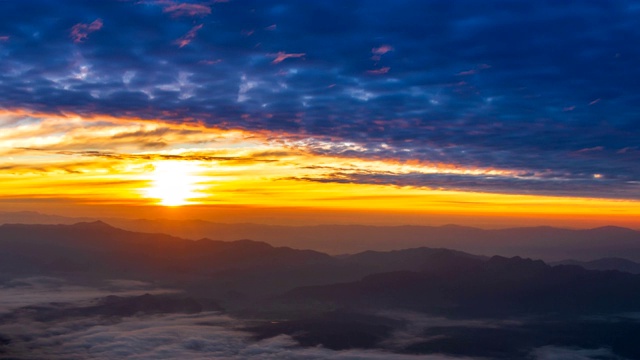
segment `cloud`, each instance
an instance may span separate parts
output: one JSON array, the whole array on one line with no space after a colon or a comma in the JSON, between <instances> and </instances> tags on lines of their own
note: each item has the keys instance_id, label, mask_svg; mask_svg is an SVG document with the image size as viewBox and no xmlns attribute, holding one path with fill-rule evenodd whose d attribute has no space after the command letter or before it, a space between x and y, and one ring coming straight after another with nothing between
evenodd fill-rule
<instances>
[{"instance_id":1,"label":"cloud","mask_svg":"<svg viewBox=\"0 0 640 360\"><path fill-rule=\"evenodd\" d=\"M615 173L616 163L593 166L593 159L613 151L620 156L636 159L640 154L635 147L609 149L602 146L578 149L571 154L571 169L548 162L534 167L535 157L528 166L519 168L510 158L501 159L496 153L477 151L469 154L465 147L429 148L396 147L387 143L341 141L300 136L296 139L290 134L274 133L265 129L263 133L255 132L223 130L207 127L202 124L101 116L85 118L72 114L59 115L18 112L7 112L1 116L0 137L5 147L0 149L2 155L16 157L0 165L2 172L17 174L56 173L81 174L101 169L109 173L125 170L119 163L129 161L136 163L167 160L185 160L222 163L226 165L280 162L284 157L295 156L286 163L298 169L285 172L285 178L323 183L348 183L405 186L428 189L469 191L497 193L637 199L637 183L628 169L622 176ZM235 101L251 103L266 85L244 77ZM405 120L396 120L393 125L396 132L412 131L412 123ZM53 157L43 162L21 163L20 158L36 154ZM368 94L355 92L351 95L362 101L372 101ZM451 160L464 153L469 164L461 164ZM277 156L260 156L263 151L279 152ZM95 158L97 161L79 160L72 157ZM372 126L386 126L386 122L376 122ZM323 159L327 161L323 166L318 166ZM257 147L256 151L243 149ZM283 174L278 169L273 174ZM309 168L309 161L316 164ZM612 167L608 172L603 166ZM483 167L494 163L495 167Z\"/></svg>"},{"instance_id":2,"label":"cloud","mask_svg":"<svg viewBox=\"0 0 640 360\"><path fill-rule=\"evenodd\" d=\"M35 6L22 2L3 2L0 17L3 37L11 37L0 46L4 61L0 75L0 108L47 114L75 114L85 117L100 115L172 123L199 123L212 128L274 133L283 141L309 140L358 144L370 150L385 144L388 148L357 154L362 157L447 163L463 167L507 168L520 171L561 173L576 177L595 173L624 182L640 181L637 152L621 150L636 147L640 131L637 124L636 78L640 77L640 69L635 65L640 37L632 0L586 4L534 2L518 3L496 0L486 7L471 2L459 7L445 1L405 1L391 8L383 4L341 4L293 1L220 4L181 2L116 2L107 6L98 1L64 8L44 1ZM148 148L156 149L173 144L163 140L147 142ZM604 150L575 154L579 150L600 147ZM242 77L261 85L238 91L249 86ZM222 60L214 66L206 66L211 59ZM78 19L98 19L78 25ZM255 32L250 36L242 33L248 29Z\"/></svg>"},{"instance_id":3,"label":"cloud","mask_svg":"<svg viewBox=\"0 0 640 360\"><path fill-rule=\"evenodd\" d=\"M602 174L587 174L583 177L573 177L560 174L556 176L545 174L532 174L527 176L486 174L467 174L444 171L437 173L428 173L414 172L404 173L373 171L358 171L348 170L325 173L319 176L303 176L289 178L295 180L328 183L342 183L388 185L439 190L451 190L477 192L558 196L640 200L637 183L612 179L608 180L603 178Z\"/></svg>"},{"instance_id":4,"label":"cloud","mask_svg":"<svg viewBox=\"0 0 640 360\"><path fill-rule=\"evenodd\" d=\"M179 154L157 154L153 153L139 154L125 154L108 152L92 151L81 151L77 152L69 151L57 152L62 155L73 155L87 157L93 157L118 160L172 161L193 161L216 162L226 162L247 164L251 163L270 162L276 162L278 157L288 155L285 153L281 154L269 153L263 155L272 155L268 158L263 158L262 154L258 153L247 156L232 156L216 155L216 152L186 152Z\"/></svg>"},{"instance_id":5,"label":"cloud","mask_svg":"<svg viewBox=\"0 0 640 360\"><path fill-rule=\"evenodd\" d=\"M114 279L100 284L100 287L93 287L75 284L61 278L42 276L35 277L17 278L0 283L0 314L7 313L20 307L43 304L53 302L73 302L82 301L114 294L122 296L130 296L141 295L145 293L159 294L175 292L175 290L158 288L151 283L141 282L135 282L128 280Z\"/></svg>"},{"instance_id":6,"label":"cloud","mask_svg":"<svg viewBox=\"0 0 640 360\"><path fill-rule=\"evenodd\" d=\"M50 330L59 333L52 336L49 332L34 333L42 339L15 346L28 346L32 356L43 355L50 359L106 359L126 357L132 359L156 359L161 358L184 359L209 359L214 358L237 359L328 359L352 360L377 359L406 360L420 359L435 360L472 359L435 355L406 355L370 350L358 350L336 351L320 348L301 348L289 336L283 335L257 342L252 341L247 334L233 330L236 320L217 314L202 314L195 316L163 316L126 320L116 325L97 321L93 324L83 323L61 324ZM69 331L71 327L82 328L83 324L86 329Z\"/></svg>"},{"instance_id":7,"label":"cloud","mask_svg":"<svg viewBox=\"0 0 640 360\"><path fill-rule=\"evenodd\" d=\"M581 149L575 152L578 153L584 153L596 151L600 151L604 150L604 147L602 146L596 146L596 147Z\"/></svg>"},{"instance_id":8,"label":"cloud","mask_svg":"<svg viewBox=\"0 0 640 360\"><path fill-rule=\"evenodd\" d=\"M174 44L179 45L177 46L181 48L189 44L194 40L197 35L198 31L203 27L203 24L200 24L193 27L183 36L174 41Z\"/></svg>"},{"instance_id":9,"label":"cloud","mask_svg":"<svg viewBox=\"0 0 640 360\"><path fill-rule=\"evenodd\" d=\"M559 345L538 346L529 349L527 344L538 344L539 340L532 340L529 331L547 331L563 324L546 321L538 323L533 319L453 319L410 312L386 311L377 315L398 321L398 327L391 337L379 344L377 349L354 349L337 351L321 347L303 347L291 336L283 334L257 341L252 334L240 329L256 324L250 320L238 319L219 312L203 312L192 314L135 315L130 317L103 317L88 315L38 316L38 311L58 311L62 314L81 314L70 310L95 305L95 298L114 293L121 295L134 295L154 289L159 292L153 284L123 279L111 280L96 288L74 285L62 279L47 277L33 277L6 281L0 288L0 299L6 312L0 315L0 350L4 356L19 359L45 358L50 359L112 359L117 358L140 359L209 359L213 358L236 359L331 359L354 360L375 359L406 360L479 360L487 357L459 356L440 354L409 354L405 352L413 345L441 341L455 341L454 336L458 335L464 345L482 331L497 334L515 334L515 340L522 336L524 342L505 351L503 340L496 340L503 354L518 354L537 360L569 359L586 360L605 358L624 358L604 347L586 349ZM604 318L588 324L596 333L601 334L599 324L611 324L611 318ZM457 350L459 354L483 351L483 336L475 348ZM16 307L38 304L40 308L20 309ZM575 324L564 324L570 328L575 329ZM23 294L17 297L18 290Z\"/></svg>"},{"instance_id":10,"label":"cloud","mask_svg":"<svg viewBox=\"0 0 640 360\"><path fill-rule=\"evenodd\" d=\"M248 95L247 94L250 90L258 86L258 82L250 80L247 79L246 75L242 75L241 80L238 91L237 102L243 102L249 99L250 99Z\"/></svg>"},{"instance_id":11,"label":"cloud","mask_svg":"<svg viewBox=\"0 0 640 360\"><path fill-rule=\"evenodd\" d=\"M212 142L228 140L233 141L248 136L244 132L230 131L208 128L196 123L188 124L147 121L139 119L116 118L110 117L84 118L71 115L45 114L31 114L21 118L17 113L4 116L0 115L0 120L4 126L0 126L0 140L2 144L0 152L10 154L17 154L23 151L41 151L45 150L80 151L90 148L94 151L118 149L123 152L130 151L134 149L143 150L168 148L172 144L197 143L204 144Z\"/></svg>"},{"instance_id":12,"label":"cloud","mask_svg":"<svg viewBox=\"0 0 640 360\"><path fill-rule=\"evenodd\" d=\"M115 358L144 359L170 358L175 359L209 359L214 358L237 359L334 359L353 360L357 359L428 360L460 360L472 358L452 357L441 355L412 355L396 354L381 350L356 350L335 351L319 347L302 348L289 336L281 335L260 341L254 340L251 334L238 330L245 325L244 321L216 312L204 312L196 314L176 314L139 316L116 318L91 316L43 319L32 319L33 311L15 311L10 322L0 318L0 333L3 339L8 339L8 344L0 345L0 350L15 359L43 358L52 359L111 359ZM85 305L95 296L105 296L104 291L70 287L64 280L49 278L32 278L13 281L10 285L23 291L23 305L45 302L59 302L42 305L61 310ZM144 283L118 280L110 283L123 289L133 288L137 290L124 291L116 294L132 294L148 285ZM6 286L0 289L2 301L7 302L6 297L16 300L11 289Z\"/></svg>"},{"instance_id":13,"label":"cloud","mask_svg":"<svg viewBox=\"0 0 640 360\"><path fill-rule=\"evenodd\" d=\"M504 320L498 319L452 319L408 311L393 310L381 312L376 314L382 317L401 321L405 325L397 328L389 338L384 340L381 345L387 348L401 350L413 344L423 342L427 342L434 339L434 335L425 334L425 329L436 328L445 328L449 327L454 328L479 329L498 329L516 326L524 324L523 320L509 319ZM446 338L446 335L441 335L436 338Z\"/></svg>"},{"instance_id":14,"label":"cloud","mask_svg":"<svg viewBox=\"0 0 640 360\"><path fill-rule=\"evenodd\" d=\"M371 60L378 61L381 59L381 56L395 49L391 46L389 45L380 45L382 46L372 48L371 52L373 55Z\"/></svg>"},{"instance_id":15,"label":"cloud","mask_svg":"<svg viewBox=\"0 0 640 360\"><path fill-rule=\"evenodd\" d=\"M292 58L301 58L305 56L307 54L303 53L287 53L280 51L280 52L272 54L267 54L267 56L275 58L274 59L271 64L278 64L287 59Z\"/></svg>"},{"instance_id":16,"label":"cloud","mask_svg":"<svg viewBox=\"0 0 640 360\"><path fill-rule=\"evenodd\" d=\"M388 73L390 69L390 67L381 67L383 68L372 70L368 70L367 73L375 75L379 75Z\"/></svg>"},{"instance_id":17,"label":"cloud","mask_svg":"<svg viewBox=\"0 0 640 360\"><path fill-rule=\"evenodd\" d=\"M606 358L609 359L619 359L624 360L624 358L617 356L611 352L611 350L606 348L590 349L572 348L552 346L546 346L535 349L531 354L533 359L538 360L593 360Z\"/></svg>"},{"instance_id":18,"label":"cloud","mask_svg":"<svg viewBox=\"0 0 640 360\"><path fill-rule=\"evenodd\" d=\"M80 23L73 26L71 30L70 36L75 43L80 43L88 39L88 35L94 32L100 30L103 26L103 20L99 18L88 24Z\"/></svg>"},{"instance_id":19,"label":"cloud","mask_svg":"<svg viewBox=\"0 0 640 360\"><path fill-rule=\"evenodd\" d=\"M188 16L194 17L197 16L202 17L211 14L211 8L207 5L187 3L166 3L164 5L163 12L168 13L175 17Z\"/></svg>"},{"instance_id":20,"label":"cloud","mask_svg":"<svg viewBox=\"0 0 640 360\"><path fill-rule=\"evenodd\" d=\"M11 344L10 353L14 357L23 358L19 355L41 356L51 359L110 359L114 358L145 359L169 358L174 359L209 359L214 358L237 359L328 359L354 360L375 359L408 360L420 359L431 360L457 360L472 359L467 357L451 357L443 355L405 355L373 350L356 350L334 351L322 348L301 348L290 336L282 335L260 341L253 341L249 334L235 330L241 321L216 313L202 313L195 315L169 315L129 318L116 323L95 318L65 321L44 326L34 322L26 322L19 325L8 325L0 326L0 331L17 335L18 340Z\"/></svg>"},{"instance_id":21,"label":"cloud","mask_svg":"<svg viewBox=\"0 0 640 360\"><path fill-rule=\"evenodd\" d=\"M382 45L378 47L376 47L371 50L372 54L377 55L383 55L391 51L393 51L393 47L389 45Z\"/></svg>"}]
</instances>

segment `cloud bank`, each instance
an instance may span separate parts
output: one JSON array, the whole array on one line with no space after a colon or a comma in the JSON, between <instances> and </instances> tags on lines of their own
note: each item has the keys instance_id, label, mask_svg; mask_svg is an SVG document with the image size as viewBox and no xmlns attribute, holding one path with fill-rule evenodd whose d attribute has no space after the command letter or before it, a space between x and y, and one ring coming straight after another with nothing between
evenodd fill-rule
<instances>
[{"instance_id":1,"label":"cloud bank","mask_svg":"<svg viewBox=\"0 0 640 360\"><path fill-rule=\"evenodd\" d=\"M164 0L103 3L68 1L65 6L49 3L3 2L0 6L0 108L46 114L105 115L177 123L197 123L214 128L263 133L314 154L451 164L466 168L490 168L545 175L526 182L508 179L497 186L491 177L475 176L477 185L459 185L467 179L455 179L451 188L545 194L572 196L634 198L640 184L640 156L637 87L640 31L636 25L640 9L632 0L580 3L518 2L493 0L488 3L439 1L363 2L339 2L261 1L197 3ZM417 183L421 186L448 186L432 178L401 177L380 183ZM166 147L173 143L158 141L147 146ZM345 152L344 144L355 144Z\"/></svg>"}]
</instances>

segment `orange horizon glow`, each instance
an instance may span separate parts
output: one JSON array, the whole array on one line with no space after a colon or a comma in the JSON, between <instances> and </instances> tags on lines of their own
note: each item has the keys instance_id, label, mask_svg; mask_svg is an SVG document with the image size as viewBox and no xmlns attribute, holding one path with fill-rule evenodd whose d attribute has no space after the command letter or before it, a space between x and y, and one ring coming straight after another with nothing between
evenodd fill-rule
<instances>
[{"instance_id":1,"label":"orange horizon glow","mask_svg":"<svg viewBox=\"0 0 640 360\"><path fill-rule=\"evenodd\" d=\"M278 223L288 218L294 223L314 223L317 214L332 211L345 214L350 223L368 223L363 214L375 214L374 219L394 218L393 224L430 222L419 218L432 216L456 220L462 225L484 223L489 227L515 223L542 225L555 223L578 228L580 224L619 225L640 228L640 201L632 200L483 192L422 187L333 181L330 174L372 173L391 174L440 174L518 177L520 173L511 169L463 167L457 164L358 158L354 156L317 154L306 148L305 141L271 137L266 133L208 127L198 122L179 123L105 116L84 117L74 114L48 114L2 110L0 117L0 152L3 156L0 171L4 191L0 195L0 211L55 208L52 203L67 212L81 214L89 207L120 207L123 214L134 208L174 207L194 218L207 218L220 207L243 207L253 213L279 213L276 220L236 213L236 221L225 216L226 222L241 222L257 218L264 222ZM340 143L340 146L357 148L357 144ZM326 146L316 140L315 146Z\"/></svg>"}]
</instances>

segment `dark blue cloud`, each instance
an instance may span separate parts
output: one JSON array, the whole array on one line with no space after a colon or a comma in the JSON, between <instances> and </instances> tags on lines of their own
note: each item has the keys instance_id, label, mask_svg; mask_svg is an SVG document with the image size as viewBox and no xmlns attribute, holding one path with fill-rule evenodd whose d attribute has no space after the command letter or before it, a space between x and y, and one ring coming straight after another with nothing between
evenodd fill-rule
<instances>
[{"instance_id":1,"label":"dark blue cloud","mask_svg":"<svg viewBox=\"0 0 640 360\"><path fill-rule=\"evenodd\" d=\"M403 173L401 174L391 173L360 172L331 172L319 177L302 177L290 178L295 180L326 183L341 183L387 185L445 190L534 195L582 197L589 197L598 196L602 198L640 200L640 182L619 182L615 179L595 178L588 176L581 178L575 177L570 179L553 177L548 174L530 174L523 176L505 176L446 174Z\"/></svg>"},{"instance_id":2,"label":"dark blue cloud","mask_svg":"<svg viewBox=\"0 0 640 360\"><path fill-rule=\"evenodd\" d=\"M129 1L1 2L0 7L0 107L55 112L99 113L181 121L194 118L219 127L280 132L286 136L361 143L361 150L334 150L318 147L315 151L367 157L452 163L467 166L506 168L566 180L590 182L606 178L609 187L637 188L640 177L640 82L640 52L639 1L623 0L569 2L537 1L274 1L185 2L151 1ZM576 186L568 185L563 189L548 189L550 193L564 194ZM606 186L596 186L593 195L607 195ZM74 29L83 30L80 42Z\"/></svg>"}]
</instances>

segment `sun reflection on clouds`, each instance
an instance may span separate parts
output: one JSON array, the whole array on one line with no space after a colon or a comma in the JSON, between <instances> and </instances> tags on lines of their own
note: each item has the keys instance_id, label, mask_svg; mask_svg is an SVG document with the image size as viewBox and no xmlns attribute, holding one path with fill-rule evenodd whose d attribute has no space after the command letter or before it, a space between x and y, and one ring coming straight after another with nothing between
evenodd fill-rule
<instances>
[{"instance_id":1,"label":"sun reflection on clouds","mask_svg":"<svg viewBox=\"0 0 640 360\"><path fill-rule=\"evenodd\" d=\"M105 116L84 116L76 114L44 114L15 110L0 110L0 181L3 186L0 203L20 199L66 201L76 204L113 204L121 206L186 207L181 210L221 206L242 206L256 208L295 208L368 209L378 206L388 212L396 211L479 214L592 214L626 216L638 215L637 184L629 182L615 191L610 191L612 179L599 172L576 178L554 172L504 167L476 166L446 161L437 157L417 159L404 153L406 149L382 142L377 144L329 138L296 136L291 134L218 128L195 122L176 123L167 121ZM607 197L598 196L607 187Z\"/></svg>"}]
</instances>

